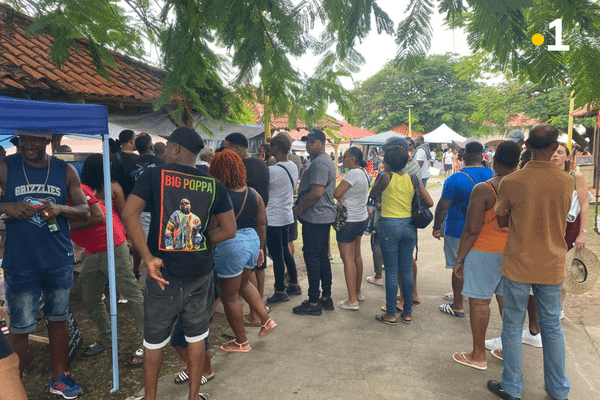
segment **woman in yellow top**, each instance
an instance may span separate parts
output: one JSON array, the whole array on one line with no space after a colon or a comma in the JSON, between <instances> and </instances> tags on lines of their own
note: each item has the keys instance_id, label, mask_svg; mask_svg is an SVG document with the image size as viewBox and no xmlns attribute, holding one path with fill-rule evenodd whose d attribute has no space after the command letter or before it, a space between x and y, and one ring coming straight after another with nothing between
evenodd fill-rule
<instances>
[{"instance_id":1,"label":"woman in yellow top","mask_svg":"<svg viewBox=\"0 0 600 400\"><path fill-rule=\"evenodd\" d=\"M417 238L417 231L415 226L412 222L412 201L415 191L410 175L404 173L403 170L409 159L408 151L398 145L385 149L384 160L386 171L380 178L372 189L370 196L378 198L381 209L381 216L379 228L380 244L385 268L386 314L376 314L376 320L394 326L397 322L395 315L398 279L401 278L401 286L404 303L404 310L401 316L404 323L411 323L414 285L412 266L413 254ZM429 194L422 184L421 180L417 178L420 194L428 208L434 205Z\"/></svg>"}]
</instances>

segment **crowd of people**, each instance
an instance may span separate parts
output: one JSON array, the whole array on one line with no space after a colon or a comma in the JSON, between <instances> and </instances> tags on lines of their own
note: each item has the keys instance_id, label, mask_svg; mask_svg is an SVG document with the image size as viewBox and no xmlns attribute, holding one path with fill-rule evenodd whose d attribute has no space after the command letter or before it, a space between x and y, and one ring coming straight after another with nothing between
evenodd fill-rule
<instances>
[{"instance_id":1,"label":"crowd of people","mask_svg":"<svg viewBox=\"0 0 600 400\"><path fill-rule=\"evenodd\" d=\"M10 316L10 348L0 334L2 398L26 399L19 377L23 374L29 333L35 330L40 292L45 298L43 313L48 320L52 370L50 392L71 400L84 392L67 370L67 320L74 261L72 241L84 249L80 277L85 308L98 329L96 341L82 355L91 357L111 348L110 324L103 296L108 277L108 255L105 200L109 194L113 209L113 241L117 290L128 304L137 329L137 347L128 362L144 366L145 400L155 400L164 347L170 342L187 366L175 377L175 383L189 383L190 399L209 399L199 388L215 377L210 362L208 331L217 300L221 302L235 338L219 347L224 352L248 353L252 348L244 326L259 326L258 339L273 333L278 324L268 315L272 305L302 294L293 247L301 223L304 262L308 280L307 299L291 309L294 314L317 316L334 309L329 243L332 223L343 266L348 298L337 302L337 308L352 311L360 310L364 265L360 242L365 232L371 234L374 275L365 278L368 283L385 287L385 304L374 319L384 324L413 323L413 305L420 302L417 289L417 229L413 221L414 200L420 198L426 208L435 205L427 189L433 153L423 139L392 138L383 147L382 168L374 180L366 170L366 159L359 147L350 147L341 157L345 173L339 180L336 166L325 151L326 135L316 128L303 137L311 161L307 166L291 150L291 139L285 132L277 134L252 157L248 152L248 140L240 132L227 135L220 149L207 149L197 131L180 126L168 136L163 156L159 156L150 136L123 130L111 159L111 188L105 188L101 154L89 155L79 176L72 166L45 152L51 133L20 132L17 153L0 161L1 213L6 214L6 246L2 263ZM546 388L555 399L566 399L570 390L565 368L565 350L560 318L565 256L568 247L585 248L588 205L586 179L572 168L567 145L557 142L558 130L546 124L533 127L526 142L522 132L514 132L490 155L479 141L471 138L463 144L461 168L447 178L433 217L432 236L443 241L446 268L453 270L450 291L439 311L452 317L465 317L464 298L468 298L473 343L472 352L454 352L453 361L480 370L487 369L486 348L505 363L501 381L488 381L488 389L504 399L519 399L522 391L521 342L544 349ZM495 293L503 321L502 337L485 341L491 301ZM271 257L275 284L264 305L267 258ZM574 190L581 205L580 214L566 221ZM148 270L143 292L140 287L141 264ZM450 149L440 157L444 165L454 157ZM240 296L248 303L251 313L244 315ZM526 308L530 315L528 328L523 329ZM31 247L24 237L34 237L38 246Z\"/></svg>"}]
</instances>

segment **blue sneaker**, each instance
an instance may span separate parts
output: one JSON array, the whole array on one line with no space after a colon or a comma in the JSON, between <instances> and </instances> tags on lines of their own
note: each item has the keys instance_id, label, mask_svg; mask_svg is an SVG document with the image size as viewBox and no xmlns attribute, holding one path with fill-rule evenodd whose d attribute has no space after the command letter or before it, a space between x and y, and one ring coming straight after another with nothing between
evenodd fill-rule
<instances>
[{"instance_id":1,"label":"blue sneaker","mask_svg":"<svg viewBox=\"0 0 600 400\"><path fill-rule=\"evenodd\" d=\"M74 399L83 393L81 388L73 379L68 372L64 372L60 377L59 381L55 381L51 377L50 388L50 393L58 395L62 395L66 399Z\"/></svg>"}]
</instances>

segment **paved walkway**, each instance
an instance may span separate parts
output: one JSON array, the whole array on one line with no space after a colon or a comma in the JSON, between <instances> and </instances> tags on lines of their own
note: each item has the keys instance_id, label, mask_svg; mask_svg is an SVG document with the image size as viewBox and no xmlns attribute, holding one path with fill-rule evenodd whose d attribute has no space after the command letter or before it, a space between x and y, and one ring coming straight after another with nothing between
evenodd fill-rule
<instances>
[{"instance_id":1,"label":"paved walkway","mask_svg":"<svg viewBox=\"0 0 600 400\"><path fill-rule=\"evenodd\" d=\"M364 300L359 311L336 310L323 312L322 316L299 316L292 314L291 309L306 297L294 296L290 302L278 304L270 314L279 325L274 333L261 340L255 339L259 328L247 328L253 351L246 354L228 354L213 348L213 367L217 377L203 388L214 399L418 399L497 399L486 388L487 379L500 379L503 364L488 353L488 371L479 371L456 364L451 358L454 351L471 351L471 335L468 318L457 318L439 313L438 306L443 302L441 295L450 290L451 271L445 270L442 243L431 237L429 229L419 231L418 285L421 304L414 307L412 324L391 326L377 322L374 317L385 303L383 288L363 283ZM585 330L567 318L563 322L567 347L567 369L572 388L570 399L600 399L600 354ZM551 399L544 390L542 349L523 345L525 388L523 399ZM173 376L162 377L159 386L160 399L187 399L187 387L172 384ZM338 257L333 269L333 298L335 303L347 297L342 266ZM487 338L500 335L501 321L494 303ZM368 237L363 238L365 276L372 275L372 263ZM430 191L438 199L441 190L439 186ZM300 285L306 290L307 283L305 275ZM273 284L267 283L267 296Z\"/></svg>"}]
</instances>

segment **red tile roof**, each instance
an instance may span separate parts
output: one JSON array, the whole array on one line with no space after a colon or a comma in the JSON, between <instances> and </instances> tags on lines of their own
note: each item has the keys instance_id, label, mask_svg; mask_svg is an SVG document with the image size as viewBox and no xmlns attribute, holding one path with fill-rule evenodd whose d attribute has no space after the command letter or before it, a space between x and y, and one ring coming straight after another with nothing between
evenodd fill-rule
<instances>
[{"instance_id":1,"label":"red tile roof","mask_svg":"<svg viewBox=\"0 0 600 400\"><path fill-rule=\"evenodd\" d=\"M375 135L375 132L362 129L351 125L343 121L335 120L335 124L339 126L339 130L334 132L335 134L343 137L349 140L342 139L342 142L346 142L350 140ZM297 129L289 132L291 137L296 140L299 140L303 136L308 134L308 129Z\"/></svg>"},{"instance_id":2,"label":"red tile roof","mask_svg":"<svg viewBox=\"0 0 600 400\"><path fill-rule=\"evenodd\" d=\"M71 56L65 64L59 68L52 63L49 53L53 40L49 35L31 35L25 31L34 20L4 4L0 4L0 91L5 94L15 93L24 91L37 97L42 92L80 98L124 100L135 102L152 103L162 91L162 85L166 72L112 51L118 69L106 68L112 81L108 81L97 73L84 40L78 40L79 49L70 49Z\"/></svg>"},{"instance_id":3,"label":"red tile roof","mask_svg":"<svg viewBox=\"0 0 600 400\"><path fill-rule=\"evenodd\" d=\"M276 117L271 116L271 130L290 129L290 124L288 114ZM265 124L262 118L264 114L264 105L257 103L247 103L253 113L253 117L256 124ZM333 118L324 117L315 124L316 127L323 128L334 126L339 126ZM309 128L305 122L298 119L296 122L296 129L304 129Z\"/></svg>"},{"instance_id":4,"label":"red tile roof","mask_svg":"<svg viewBox=\"0 0 600 400\"><path fill-rule=\"evenodd\" d=\"M505 126L510 127L528 126L535 125L541 122L540 121L540 120L532 118L527 117L523 114L522 113L518 113L513 115L511 119L507 122L506 121Z\"/></svg>"},{"instance_id":5,"label":"red tile roof","mask_svg":"<svg viewBox=\"0 0 600 400\"><path fill-rule=\"evenodd\" d=\"M405 136L409 136L409 128L407 124L402 124L392 128L391 130L395 132ZM421 136L425 134L425 132L419 131L415 131L411 129L411 137Z\"/></svg>"},{"instance_id":6,"label":"red tile roof","mask_svg":"<svg viewBox=\"0 0 600 400\"><path fill-rule=\"evenodd\" d=\"M589 104L585 106L577 109L570 114L574 117L592 117L596 115L600 110L599 111L600 106L593 106Z\"/></svg>"}]
</instances>

